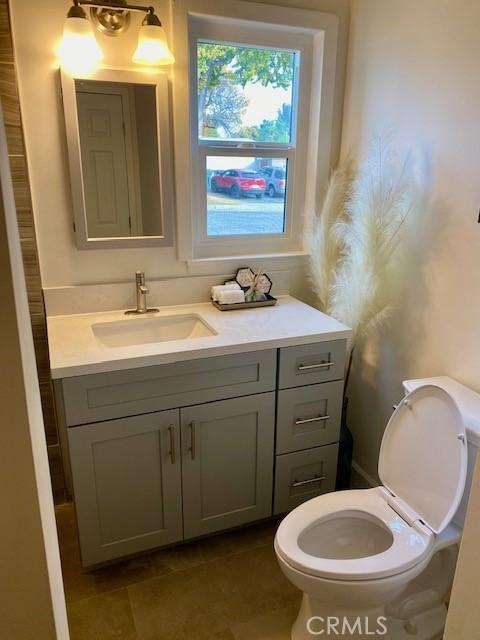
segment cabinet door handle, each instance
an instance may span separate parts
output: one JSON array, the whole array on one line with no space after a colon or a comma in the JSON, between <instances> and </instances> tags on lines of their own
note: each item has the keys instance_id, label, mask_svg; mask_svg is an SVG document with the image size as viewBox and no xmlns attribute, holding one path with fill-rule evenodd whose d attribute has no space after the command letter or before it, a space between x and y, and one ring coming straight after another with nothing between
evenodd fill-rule
<instances>
[{"instance_id":1,"label":"cabinet door handle","mask_svg":"<svg viewBox=\"0 0 480 640\"><path fill-rule=\"evenodd\" d=\"M171 464L175 464L176 460L175 441L174 425L170 425L168 428L170 439L170 452Z\"/></svg>"},{"instance_id":2,"label":"cabinet door handle","mask_svg":"<svg viewBox=\"0 0 480 640\"><path fill-rule=\"evenodd\" d=\"M300 371L314 370L314 369L330 367L334 365L336 363L332 361L329 362L313 364L309 365L299 364L297 368Z\"/></svg>"},{"instance_id":3,"label":"cabinet door handle","mask_svg":"<svg viewBox=\"0 0 480 640\"><path fill-rule=\"evenodd\" d=\"M326 476L318 476L320 477L315 477L310 479L299 481L294 481L291 486L293 487L293 488L310 484L321 481L326 479Z\"/></svg>"},{"instance_id":4,"label":"cabinet door handle","mask_svg":"<svg viewBox=\"0 0 480 640\"><path fill-rule=\"evenodd\" d=\"M329 414L324 416L319 416L306 419L298 419L295 421L295 425L299 425L311 423L315 422L319 422L328 420L330 418Z\"/></svg>"},{"instance_id":5,"label":"cabinet door handle","mask_svg":"<svg viewBox=\"0 0 480 640\"><path fill-rule=\"evenodd\" d=\"M192 461L196 459L196 425L195 421L192 420L189 424L191 435L191 447L190 445L191 459Z\"/></svg>"}]
</instances>

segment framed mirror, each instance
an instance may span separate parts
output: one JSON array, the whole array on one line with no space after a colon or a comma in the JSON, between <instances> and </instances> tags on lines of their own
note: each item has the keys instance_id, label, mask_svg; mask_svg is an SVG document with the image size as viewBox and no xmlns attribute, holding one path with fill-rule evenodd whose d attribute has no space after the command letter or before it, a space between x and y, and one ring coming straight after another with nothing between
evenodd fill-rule
<instances>
[{"instance_id":1,"label":"framed mirror","mask_svg":"<svg viewBox=\"0 0 480 640\"><path fill-rule=\"evenodd\" d=\"M81 249L173 245L173 186L168 85L166 75L159 73L151 76L143 73L103 69L84 77L74 77L62 70L61 79L74 214L74 224L77 247Z\"/></svg>"}]
</instances>

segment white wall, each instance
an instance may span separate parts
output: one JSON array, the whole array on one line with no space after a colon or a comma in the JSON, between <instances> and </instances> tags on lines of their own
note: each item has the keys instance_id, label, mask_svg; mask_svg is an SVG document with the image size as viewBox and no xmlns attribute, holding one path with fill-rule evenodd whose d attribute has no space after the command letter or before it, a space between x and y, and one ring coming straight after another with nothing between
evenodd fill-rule
<instances>
[{"instance_id":1,"label":"white wall","mask_svg":"<svg viewBox=\"0 0 480 640\"><path fill-rule=\"evenodd\" d=\"M423 162L432 178L424 177L423 183L430 201L411 226L413 230L409 239L404 291L391 326L370 342L355 363L351 388L349 420L356 439L354 457L363 469L375 477L380 442L392 405L400 396L402 378L447 374L474 389L480 390L480 228L477 222L480 200L479 160L480 140L480 89L479 74L480 46L480 2L473 0L352 0L342 153L353 147L365 149L373 135L388 131L397 142L399 148L410 148Z\"/></svg>"},{"instance_id":2,"label":"white wall","mask_svg":"<svg viewBox=\"0 0 480 640\"><path fill-rule=\"evenodd\" d=\"M70 4L68 0L45 0L40 9L40 19L35 21L35 29L31 23L31 0L11 0L11 9L21 103L38 240L42 282L45 287L131 280L133 271L144 268L149 278L172 277L202 272L219 273L231 273L234 265L217 264L188 269L185 263L177 261L174 248L166 248L78 251L74 244L72 204L70 195L65 136L58 73L54 52L62 31L66 13ZM336 111L340 114L342 107L348 21L348 0L276 0L270 3L332 12L339 16L338 78L336 96ZM121 68L133 68L130 59L136 43L137 28L142 16L133 13L131 27L127 33L116 39L98 35L101 46L105 54L105 65ZM296 281L301 282L302 260L284 259L264 262L262 266L268 270L293 270L297 272ZM153 3L168 31L170 24L170 8L167 1L157 1ZM340 118L335 132L339 134Z\"/></svg>"},{"instance_id":3,"label":"white wall","mask_svg":"<svg viewBox=\"0 0 480 640\"><path fill-rule=\"evenodd\" d=\"M0 638L7 640L69 640L68 628L45 437L32 334L24 274L2 112L0 108L0 297L4 311L0 318L0 351L3 365L0 369L0 399L1 413L0 436L0 503L2 507L0 531L0 565L1 569L0 592L1 609L0 622Z\"/></svg>"}]
</instances>

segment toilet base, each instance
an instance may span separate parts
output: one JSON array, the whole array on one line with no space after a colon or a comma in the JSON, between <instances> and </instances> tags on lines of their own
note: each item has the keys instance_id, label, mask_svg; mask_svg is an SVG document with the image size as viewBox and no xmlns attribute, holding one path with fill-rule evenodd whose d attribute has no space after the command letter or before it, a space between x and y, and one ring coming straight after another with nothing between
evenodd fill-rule
<instances>
[{"instance_id":1,"label":"toilet base","mask_svg":"<svg viewBox=\"0 0 480 640\"><path fill-rule=\"evenodd\" d=\"M370 640L374 637L386 637L386 616L382 607L369 610L347 610L334 608L331 603L324 602L304 593L299 613L293 626L291 636L292 640L312 640L317 637L331 637L352 638L352 640Z\"/></svg>"},{"instance_id":2,"label":"toilet base","mask_svg":"<svg viewBox=\"0 0 480 640\"><path fill-rule=\"evenodd\" d=\"M438 551L421 567L412 572L412 579L407 581L403 575L376 583L363 583L335 582L313 578L294 569L279 558L279 564L287 578L303 592L302 604L291 634L292 640L312 640L317 637L340 637L360 640L378 637L390 640L441 640L445 623L447 610L445 605L452 585L458 552L458 545L451 545ZM349 608L354 603L356 608Z\"/></svg>"},{"instance_id":3,"label":"toilet base","mask_svg":"<svg viewBox=\"0 0 480 640\"><path fill-rule=\"evenodd\" d=\"M292 629L291 640L313 640L318 637L332 637L356 640L372 640L372 638L386 638L390 640L441 640L443 635L447 612L446 606L442 604L434 607L407 620L386 616L383 608L369 611L332 611L331 607L325 607L317 600L312 600L308 595L304 594L300 610Z\"/></svg>"},{"instance_id":4,"label":"toilet base","mask_svg":"<svg viewBox=\"0 0 480 640\"><path fill-rule=\"evenodd\" d=\"M387 624L388 632L385 637L389 640L442 640L447 614L447 609L445 605L440 605L425 612L406 621L393 618L388 618Z\"/></svg>"}]
</instances>

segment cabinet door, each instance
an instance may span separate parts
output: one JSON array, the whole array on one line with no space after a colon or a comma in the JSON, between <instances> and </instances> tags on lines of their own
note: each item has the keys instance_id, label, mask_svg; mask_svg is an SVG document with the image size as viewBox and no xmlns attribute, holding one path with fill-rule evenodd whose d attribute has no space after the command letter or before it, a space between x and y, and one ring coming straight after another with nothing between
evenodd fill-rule
<instances>
[{"instance_id":1,"label":"cabinet door","mask_svg":"<svg viewBox=\"0 0 480 640\"><path fill-rule=\"evenodd\" d=\"M69 429L68 434L73 480L73 485L83 566L92 565L177 541L182 538L180 436L178 410L163 412L93 424Z\"/></svg>"},{"instance_id":2,"label":"cabinet door","mask_svg":"<svg viewBox=\"0 0 480 640\"><path fill-rule=\"evenodd\" d=\"M181 409L182 441L182 475L184 530L185 538L198 536L270 516L272 512L272 495L275 393L266 393Z\"/></svg>"}]
</instances>

